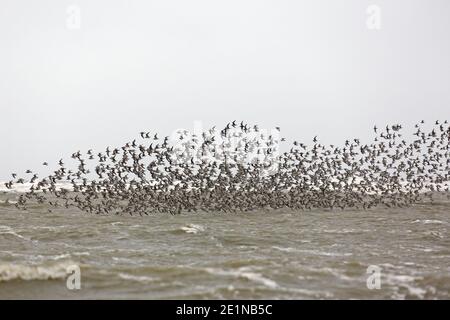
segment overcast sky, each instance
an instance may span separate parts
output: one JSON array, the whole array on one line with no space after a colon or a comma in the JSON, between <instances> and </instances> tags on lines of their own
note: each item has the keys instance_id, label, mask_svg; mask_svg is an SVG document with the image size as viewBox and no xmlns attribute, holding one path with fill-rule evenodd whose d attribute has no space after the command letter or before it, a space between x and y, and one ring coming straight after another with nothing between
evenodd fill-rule
<instances>
[{"instance_id":1,"label":"overcast sky","mask_svg":"<svg viewBox=\"0 0 450 320\"><path fill-rule=\"evenodd\" d=\"M0 180L10 179L9 174L39 167L43 161L55 161L75 151L116 146L133 139L142 129L169 135L176 128L192 128L195 120L202 121L205 127L215 124L222 125L233 119L245 120L265 128L281 126L283 136L309 142L315 134L325 143L336 143L351 137L370 138L372 125L399 122L409 126L421 119L450 119L450 0L400 0L378 1L350 0L272 0L188 0L129 1L123 0L72 1L52 0L29 1L21 0L0 0L0 11Z\"/></svg>"}]
</instances>

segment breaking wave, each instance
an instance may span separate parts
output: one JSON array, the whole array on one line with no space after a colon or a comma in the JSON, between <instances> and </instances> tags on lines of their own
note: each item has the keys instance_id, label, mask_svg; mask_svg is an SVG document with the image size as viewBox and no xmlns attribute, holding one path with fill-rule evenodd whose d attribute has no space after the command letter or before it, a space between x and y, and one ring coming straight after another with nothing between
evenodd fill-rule
<instances>
[{"instance_id":1,"label":"breaking wave","mask_svg":"<svg viewBox=\"0 0 450 320\"><path fill-rule=\"evenodd\" d=\"M0 282L5 282L15 280L23 280L27 281L34 280L50 280L63 279L67 277L68 273L68 268L74 265L74 263L70 261L64 261L55 263L51 264L41 265L32 266L34 265L12 264L0 264Z\"/></svg>"}]
</instances>

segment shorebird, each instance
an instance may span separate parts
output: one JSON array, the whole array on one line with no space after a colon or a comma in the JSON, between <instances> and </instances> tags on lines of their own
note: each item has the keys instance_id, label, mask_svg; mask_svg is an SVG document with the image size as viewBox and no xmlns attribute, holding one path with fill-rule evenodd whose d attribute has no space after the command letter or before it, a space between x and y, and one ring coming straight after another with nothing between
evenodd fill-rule
<instances>
[{"instance_id":1,"label":"shorebird","mask_svg":"<svg viewBox=\"0 0 450 320\"><path fill-rule=\"evenodd\" d=\"M219 131L214 127L199 134L186 131L179 132L179 139L172 143L167 135L160 142L156 132L151 140L150 132L140 131L140 138L149 139L149 143L139 143L136 139L117 147L108 147L94 158L94 152L90 149L87 153L88 162L79 150L70 157L77 163L73 168L66 165L61 158L58 168L51 174L39 180L35 172L30 180L30 191L24 194L17 203L17 207L26 208L28 202L47 203L52 207L77 208L88 213L144 215L157 212L173 214L198 211L233 212L288 208L294 210L311 210L315 208L327 208L331 210L353 208L368 210L375 207L401 207L433 198L433 192L449 193L450 173L450 157L449 153L450 129L447 121L436 121L433 128L426 132L418 123L410 142L401 136L402 124L388 125L383 129L373 128L375 136L372 142L365 142L358 138L348 139L341 145L320 143L315 135L311 146L296 140L283 153L279 142L286 141L260 132L259 126L233 120ZM12 189L15 183L23 184L26 180L13 173L13 180L5 183L6 189ZM71 191L58 185L64 181L71 185Z\"/></svg>"}]
</instances>

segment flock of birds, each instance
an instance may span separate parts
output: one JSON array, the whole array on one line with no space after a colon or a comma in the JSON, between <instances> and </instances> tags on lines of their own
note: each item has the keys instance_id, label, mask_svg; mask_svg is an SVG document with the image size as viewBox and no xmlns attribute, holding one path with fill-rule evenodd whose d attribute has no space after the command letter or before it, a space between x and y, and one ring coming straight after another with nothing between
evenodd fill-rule
<instances>
[{"instance_id":1,"label":"flock of birds","mask_svg":"<svg viewBox=\"0 0 450 320\"><path fill-rule=\"evenodd\" d=\"M89 150L85 153L78 151L70 156L75 166L69 166L61 159L53 173L41 179L31 170L26 171L26 178L12 174L13 179L5 184L8 189L13 189L15 184L32 184L27 192L20 194L16 206L25 210L32 204L48 204L49 208L74 207L86 212L98 214L115 214L146 215L157 212L176 214L190 211L235 212L287 208L295 210L328 209L369 209L373 207L401 207L431 199L436 192L449 194L450 162L450 128L447 121L441 122L437 121L426 131L424 121L415 125L415 132L408 143L402 136L401 125L387 126L381 130L374 126L374 142L364 145L359 139L347 140L342 146L321 144L315 136L311 145L294 141L291 147L283 151L280 146L285 139L280 137L280 129L276 127L269 132L254 125L233 121L220 131L214 127L199 133L191 133L185 130L179 130L171 137L160 138L156 133L141 132L139 138L116 148L109 147L104 151L97 153Z\"/></svg>"}]
</instances>

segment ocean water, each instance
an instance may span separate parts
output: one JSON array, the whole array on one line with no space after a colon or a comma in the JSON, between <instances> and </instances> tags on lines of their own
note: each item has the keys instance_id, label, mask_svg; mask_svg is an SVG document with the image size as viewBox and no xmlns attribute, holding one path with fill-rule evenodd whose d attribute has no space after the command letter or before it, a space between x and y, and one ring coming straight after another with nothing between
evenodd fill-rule
<instances>
[{"instance_id":1,"label":"ocean water","mask_svg":"<svg viewBox=\"0 0 450 320\"><path fill-rule=\"evenodd\" d=\"M137 216L95 216L69 209L54 210L51 214L45 206L34 206L28 211L18 211L13 204L4 203L7 198L14 201L14 194L0 194L0 299L24 298L29 299L73 299L78 298L99 299L300 299L450 299L450 202L446 200L412 206L408 208L334 211L325 210L299 211L284 210L241 214L195 213L174 216L161 214L143 217ZM81 289L71 291L67 286L68 273L73 266L79 266ZM369 289L367 283L369 265L378 269L379 289Z\"/></svg>"}]
</instances>

